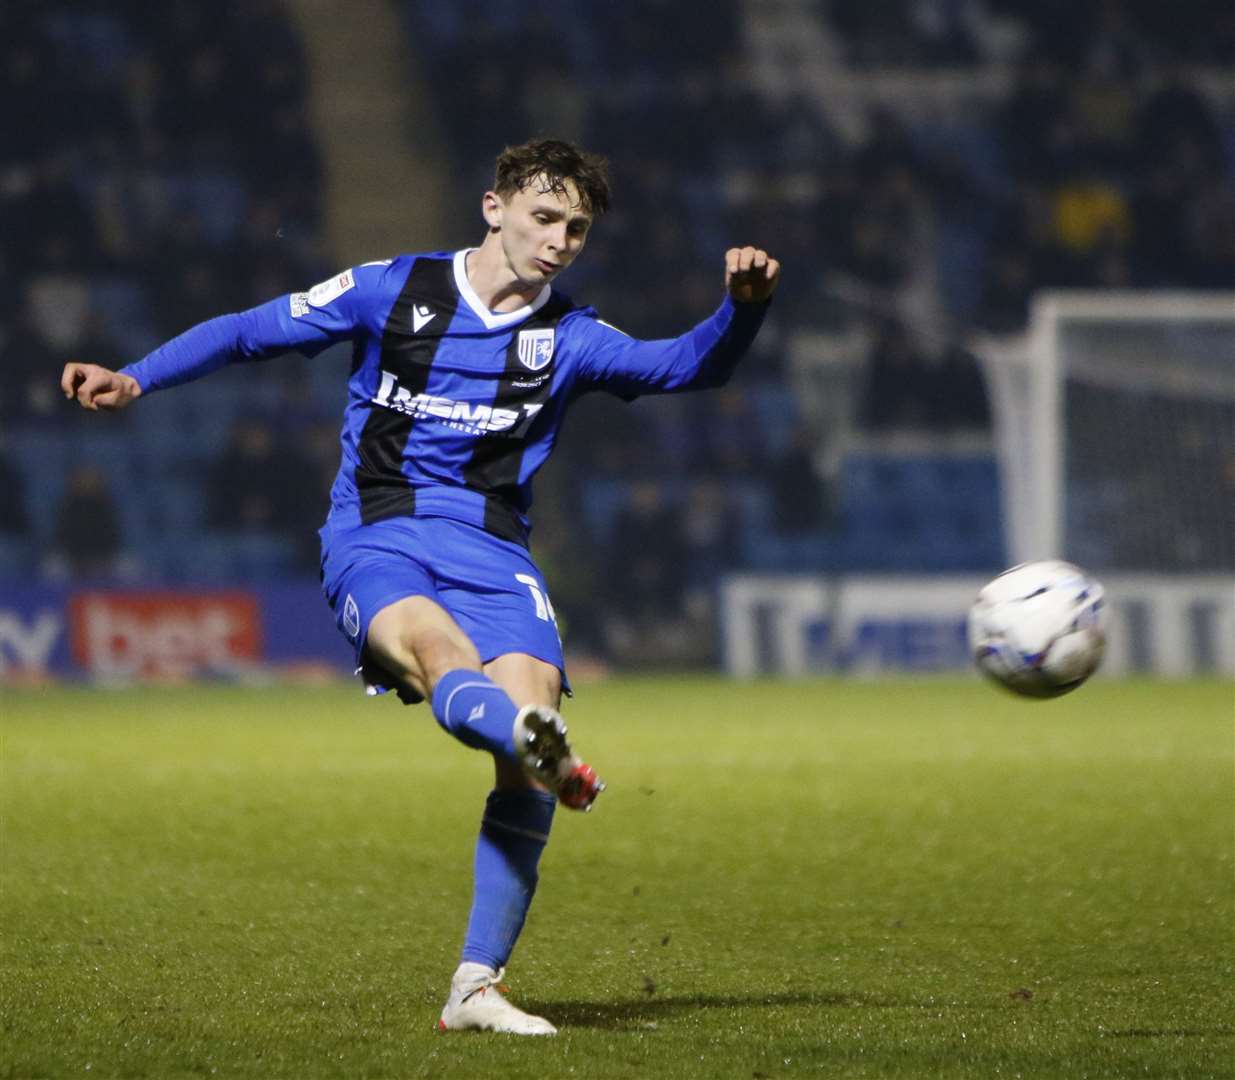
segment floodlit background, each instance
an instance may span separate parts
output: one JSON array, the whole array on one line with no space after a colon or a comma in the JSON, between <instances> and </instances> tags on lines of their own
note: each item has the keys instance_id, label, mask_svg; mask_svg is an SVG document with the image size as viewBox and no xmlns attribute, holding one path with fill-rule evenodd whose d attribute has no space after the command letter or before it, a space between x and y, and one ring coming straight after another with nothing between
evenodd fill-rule
<instances>
[{"instance_id":1,"label":"floodlit background","mask_svg":"<svg viewBox=\"0 0 1235 1080\"><path fill-rule=\"evenodd\" d=\"M314 0L220 4L12 0L0 15L5 134L0 150L0 670L10 677L233 674L259 667L345 669L348 654L316 592L316 537L334 470L348 350L234 369L144 401L122 416L85 415L58 396L58 373L67 359L119 366L199 321L311 285L353 262L476 243L495 152L536 133L574 138L612 158L615 206L561 287L637 337L673 336L708 314L721 298L721 252L733 242L763 244L784 262L784 281L757 347L725 390L627 405L599 396L580 403L538 488L534 533L572 662L581 670L724 667L733 672L930 671L965 667L961 619L977 584L1013 561L1064 554L1106 580L1115 601L1110 672L1231 672L1235 622L1235 74L1235 13L1226 5L1113 0L1079 5L986 0L578 4L357 0L346 14Z\"/></svg>"}]
</instances>

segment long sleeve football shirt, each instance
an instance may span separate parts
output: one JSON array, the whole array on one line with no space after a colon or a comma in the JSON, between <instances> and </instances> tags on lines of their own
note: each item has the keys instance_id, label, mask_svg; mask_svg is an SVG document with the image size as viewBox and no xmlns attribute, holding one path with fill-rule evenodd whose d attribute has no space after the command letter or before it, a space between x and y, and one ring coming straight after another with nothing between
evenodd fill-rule
<instances>
[{"instance_id":1,"label":"long sleeve football shirt","mask_svg":"<svg viewBox=\"0 0 1235 1080\"><path fill-rule=\"evenodd\" d=\"M122 370L136 379L145 393L190 381L230 363L267 358L293 349L310 356L339 341L353 342L353 360L343 424L341 466L333 486L331 516L340 524L373 522L400 515L447 517L479 526L496 535L526 545L532 478L551 452L568 405L582 393L603 389L625 398L723 385L753 341L768 304L735 304L727 297L713 315L677 338L649 341L631 338L546 284L533 302L511 313L493 313L480 300L466 278L465 251L402 256L349 269L305 292L286 295L249 310L215 318L190 329Z\"/></svg>"}]
</instances>

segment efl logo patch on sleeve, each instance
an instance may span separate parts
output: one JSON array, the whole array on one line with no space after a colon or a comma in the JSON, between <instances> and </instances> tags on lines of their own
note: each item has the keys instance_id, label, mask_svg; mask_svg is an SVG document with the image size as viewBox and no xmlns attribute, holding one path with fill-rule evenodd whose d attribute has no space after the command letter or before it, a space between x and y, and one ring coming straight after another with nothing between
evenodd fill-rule
<instances>
[{"instance_id":1,"label":"efl logo patch on sleeve","mask_svg":"<svg viewBox=\"0 0 1235 1080\"><path fill-rule=\"evenodd\" d=\"M349 290L355 287L356 282L352 270L348 269L337 275L314 286L307 294L307 302L314 307L322 307L332 302Z\"/></svg>"}]
</instances>

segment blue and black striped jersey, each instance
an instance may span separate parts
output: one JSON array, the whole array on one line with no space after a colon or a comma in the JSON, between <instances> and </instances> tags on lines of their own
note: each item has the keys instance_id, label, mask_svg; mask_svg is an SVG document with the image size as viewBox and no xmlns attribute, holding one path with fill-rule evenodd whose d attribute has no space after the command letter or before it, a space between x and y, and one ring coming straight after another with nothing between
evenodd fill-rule
<instances>
[{"instance_id":1,"label":"blue and black striped jersey","mask_svg":"<svg viewBox=\"0 0 1235 1080\"><path fill-rule=\"evenodd\" d=\"M628 399L650 392L671 392L724 384L756 335L767 305L736 305L727 297L713 316L676 339L639 341L602 322L592 308L578 306L547 284L531 304L511 313L494 313L484 306L466 278L466 251L412 255L353 267L303 293L293 293L241 313L215 318L186 332L125 369L147 392L185 382L231 362L261 359L294 349L311 356L339 340L353 342L353 359L342 433L342 463L332 490L332 514L341 524L373 522L400 515L447 517L476 525L504 538L526 544L532 477L550 454L569 403L584 392L604 389Z\"/></svg>"}]
</instances>

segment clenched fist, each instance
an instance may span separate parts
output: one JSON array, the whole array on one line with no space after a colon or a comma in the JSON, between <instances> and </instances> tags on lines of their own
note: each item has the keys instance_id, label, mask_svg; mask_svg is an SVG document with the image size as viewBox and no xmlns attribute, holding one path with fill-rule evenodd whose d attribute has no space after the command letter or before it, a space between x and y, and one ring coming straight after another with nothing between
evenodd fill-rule
<instances>
[{"instance_id":1,"label":"clenched fist","mask_svg":"<svg viewBox=\"0 0 1235 1080\"><path fill-rule=\"evenodd\" d=\"M77 400L82 407L94 411L112 411L124 408L141 395L141 387L135 379L94 364L74 363L67 363L62 374L61 386L66 398Z\"/></svg>"},{"instance_id":2,"label":"clenched fist","mask_svg":"<svg viewBox=\"0 0 1235 1080\"><path fill-rule=\"evenodd\" d=\"M726 265L725 284L733 301L740 303L754 303L766 301L774 291L779 281L780 265L778 261L768 256L767 251L749 246L731 249L726 252Z\"/></svg>"}]
</instances>

